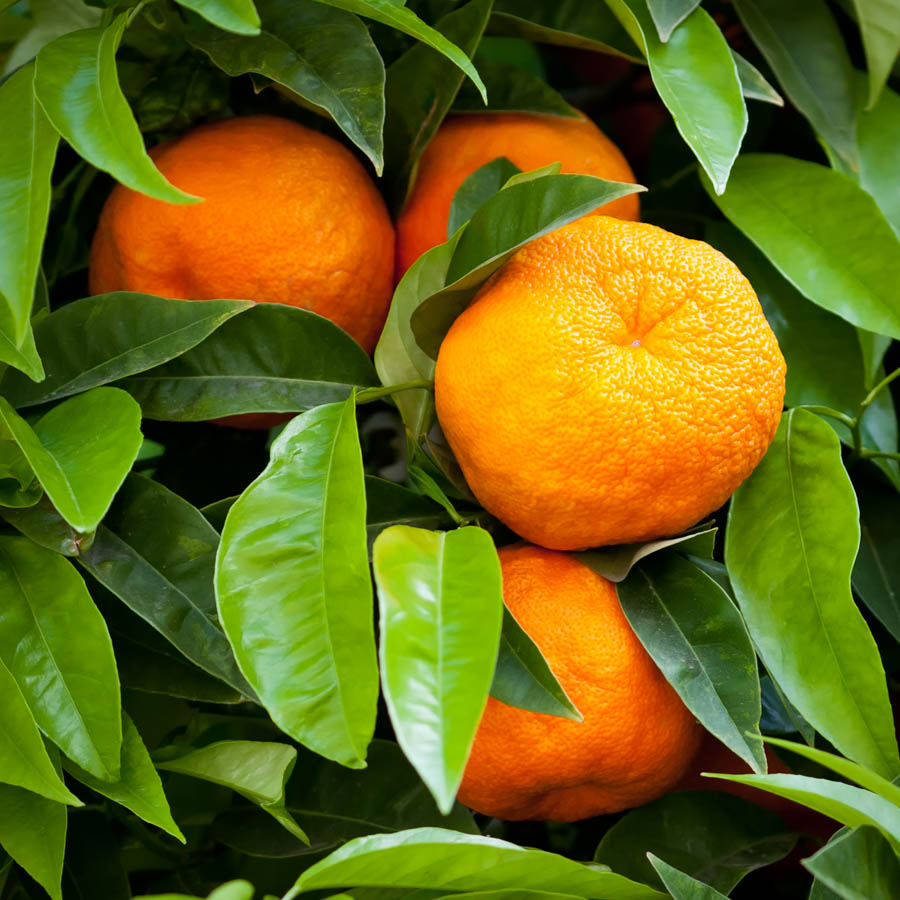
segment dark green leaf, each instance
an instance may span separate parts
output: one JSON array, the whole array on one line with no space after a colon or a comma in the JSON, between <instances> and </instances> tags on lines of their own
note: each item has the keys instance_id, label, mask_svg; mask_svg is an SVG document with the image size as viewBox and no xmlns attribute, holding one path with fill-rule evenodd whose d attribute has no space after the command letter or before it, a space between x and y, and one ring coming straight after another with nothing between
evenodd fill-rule
<instances>
[{"instance_id":1,"label":"dark green leaf","mask_svg":"<svg viewBox=\"0 0 900 900\"><path fill-rule=\"evenodd\" d=\"M859 25L866 56L869 78L869 92L867 108L871 108L876 103L900 51L900 4L895 0L853 0L853 5Z\"/></svg>"},{"instance_id":2,"label":"dark green leaf","mask_svg":"<svg viewBox=\"0 0 900 900\"><path fill-rule=\"evenodd\" d=\"M0 77L10 73L32 59L42 47L57 37L71 31L96 25L100 19L100 11L85 5L84 0L28 0L28 9L32 24L26 35L14 46L0 71ZM15 4L11 0L3 0L0 6L5 7Z\"/></svg>"},{"instance_id":3,"label":"dark green leaf","mask_svg":"<svg viewBox=\"0 0 900 900\"><path fill-rule=\"evenodd\" d=\"M383 163L384 86L385 78L384 66L364 24L354 15L308 0L256 0L262 20L262 33L253 37L230 34L211 28L197 28L187 34L192 45L208 54L214 63L232 77L252 72L273 80L301 97L318 110L326 110L346 135L367 155L380 175Z\"/></svg>"},{"instance_id":4,"label":"dark green leaf","mask_svg":"<svg viewBox=\"0 0 900 900\"><path fill-rule=\"evenodd\" d=\"M894 176L900 165L900 95L886 87L877 104L870 112L860 112L858 120L859 182L872 196L896 233L900 234L900 184Z\"/></svg>"},{"instance_id":5,"label":"dark green leaf","mask_svg":"<svg viewBox=\"0 0 900 900\"><path fill-rule=\"evenodd\" d=\"M523 888L534 891L562 892L599 900L660 900L665 896L655 890L613 873L605 867L580 863L549 852L526 848L493 838L462 834L435 828L418 828L391 835L374 835L353 840L303 873L284 900L292 900L299 891L353 885L442 889L465 891Z\"/></svg>"},{"instance_id":6,"label":"dark green leaf","mask_svg":"<svg viewBox=\"0 0 900 900\"><path fill-rule=\"evenodd\" d=\"M900 313L896 305L892 285L900 279L900 240L886 222L873 199L847 176L811 162L773 154L744 154L736 163L727 189L721 197L710 194L723 212L763 251L773 265L806 297L863 329L900 338Z\"/></svg>"},{"instance_id":7,"label":"dark green leaf","mask_svg":"<svg viewBox=\"0 0 900 900\"><path fill-rule=\"evenodd\" d=\"M645 648L689 709L705 727L757 772L766 771L766 761L759 731L761 704L755 652L738 611L726 593L705 573L677 554L669 552L644 560L618 588L618 596L624 613Z\"/></svg>"},{"instance_id":8,"label":"dark green leaf","mask_svg":"<svg viewBox=\"0 0 900 900\"><path fill-rule=\"evenodd\" d=\"M254 5L254 0L175 0L182 6L198 13L213 24L223 29L243 35L258 35L260 31L260 18Z\"/></svg>"},{"instance_id":9,"label":"dark green leaf","mask_svg":"<svg viewBox=\"0 0 900 900\"><path fill-rule=\"evenodd\" d=\"M684 872L727 894L750 872L779 860L789 853L796 841L796 836L786 831L784 824L776 814L744 799L723 792L703 791L687 791L669 794L640 808L630 811L606 832L595 853L594 860L612 866L621 874L663 890L664 886L647 859L647 851L664 856Z\"/></svg>"},{"instance_id":10,"label":"dark green leaf","mask_svg":"<svg viewBox=\"0 0 900 900\"><path fill-rule=\"evenodd\" d=\"M38 385L16 372L7 372L0 385L3 394L15 406L20 408L53 401L151 368L178 356L198 344L229 319L254 305L249 301L216 300L202 303L167 299L139 293L120 292L80 300L62 307L43 319L35 328L35 341L46 367L48 377Z\"/></svg>"},{"instance_id":11,"label":"dark green leaf","mask_svg":"<svg viewBox=\"0 0 900 900\"><path fill-rule=\"evenodd\" d=\"M93 533L81 534L71 527L61 516L45 495L38 503L30 507L14 508L0 508L0 516L19 531L37 544L64 556L77 556L83 550L88 550L93 540Z\"/></svg>"},{"instance_id":12,"label":"dark green leaf","mask_svg":"<svg viewBox=\"0 0 900 900\"><path fill-rule=\"evenodd\" d=\"M664 42L668 41L675 28L689 16L700 3L700 0L647 0L647 6L658 33L660 40Z\"/></svg>"},{"instance_id":13,"label":"dark green leaf","mask_svg":"<svg viewBox=\"0 0 900 900\"><path fill-rule=\"evenodd\" d=\"M859 542L856 500L841 461L839 441L830 427L807 410L791 410L785 413L774 441L764 459L732 498L724 552L731 580L751 636L766 667L804 717L847 756L890 779L900 772L896 738L880 657L874 641L850 594L850 575Z\"/></svg>"},{"instance_id":14,"label":"dark green leaf","mask_svg":"<svg viewBox=\"0 0 900 900\"><path fill-rule=\"evenodd\" d=\"M0 617L0 657L16 679L39 727L74 761L100 779L110 780L118 778L122 740L120 690L112 643L103 619L94 605L80 575L66 559L22 536L0 536L0 596L4 597ZM77 639L73 639L73 624L77 622Z\"/></svg>"},{"instance_id":15,"label":"dark green leaf","mask_svg":"<svg viewBox=\"0 0 900 900\"><path fill-rule=\"evenodd\" d=\"M362 767L375 722L378 680L366 542L364 477L355 419L355 398L317 408L293 419L272 444L270 465L244 492L228 513L217 560L216 586L219 614L244 675L259 695L274 721L288 734L320 754L352 767Z\"/></svg>"},{"instance_id":16,"label":"dark green leaf","mask_svg":"<svg viewBox=\"0 0 900 900\"><path fill-rule=\"evenodd\" d=\"M193 663L250 697L254 694L238 670L229 645L217 620L213 584L214 562L219 536L197 509L158 483L133 474L126 481L89 551L82 554L79 561L98 581L159 632Z\"/></svg>"},{"instance_id":17,"label":"dark green leaf","mask_svg":"<svg viewBox=\"0 0 900 900\"><path fill-rule=\"evenodd\" d=\"M497 659L503 613L501 569L492 538L483 528L467 527L446 533L395 525L379 534L373 549L373 565L380 606L380 660L383 691L398 742L434 796L442 813L450 811L486 701Z\"/></svg>"},{"instance_id":18,"label":"dark green leaf","mask_svg":"<svg viewBox=\"0 0 900 900\"><path fill-rule=\"evenodd\" d=\"M715 22L702 8L695 9L665 43L660 40L644 0L608 0L608 4L636 43L641 47L648 62L655 87L674 120L677 128L711 179L718 194L724 190L746 130L747 114L736 66L727 43Z\"/></svg>"},{"instance_id":19,"label":"dark green leaf","mask_svg":"<svg viewBox=\"0 0 900 900\"><path fill-rule=\"evenodd\" d=\"M123 806L145 821L157 826L184 843L184 836L173 819L158 775L139 733L128 715L123 713L122 728L121 766L118 779L112 782L99 780L70 762L63 762L68 773L98 793Z\"/></svg>"},{"instance_id":20,"label":"dark green leaf","mask_svg":"<svg viewBox=\"0 0 900 900\"><path fill-rule=\"evenodd\" d=\"M673 900L728 900L723 893L671 866L652 854L648 854L648 859L660 877Z\"/></svg>"},{"instance_id":21,"label":"dark green leaf","mask_svg":"<svg viewBox=\"0 0 900 900\"><path fill-rule=\"evenodd\" d=\"M4 424L15 439L54 506L71 526L81 532L92 532L106 513L115 494L131 467L142 442L140 408L125 392L112 387L101 387L68 399L46 413L31 426L13 410L6 399L0 396L0 429Z\"/></svg>"},{"instance_id":22,"label":"dark green leaf","mask_svg":"<svg viewBox=\"0 0 900 900\"><path fill-rule=\"evenodd\" d=\"M285 786L296 761L297 750L287 744L257 741L223 741L170 758L158 758L156 764L157 768L198 778L230 788L258 805L275 819L292 835L302 841L307 841L306 835L285 808Z\"/></svg>"},{"instance_id":23,"label":"dark green leaf","mask_svg":"<svg viewBox=\"0 0 900 900\"><path fill-rule=\"evenodd\" d=\"M511 177L522 171L504 156L498 158L482 166L467 176L454 195L448 219L447 236L449 240L462 225L469 221L472 217L485 202L501 190Z\"/></svg>"},{"instance_id":24,"label":"dark green leaf","mask_svg":"<svg viewBox=\"0 0 900 900\"><path fill-rule=\"evenodd\" d=\"M583 722L583 717L562 688L540 650L508 610L504 608L499 650L489 695L508 705L548 715L553 715Z\"/></svg>"},{"instance_id":25,"label":"dark green leaf","mask_svg":"<svg viewBox=\"0 0 900 900\"><path fill-rule=\"evenodd\" d=\"M440 528L451 524L450 516L430 499L393 482L371 476L365 476L367 510L366 523L368 542L370 547L379 533L391 525L408 525L423 528Z\"/></svg>"},{"instance_id":26,"label":"dark green leaf","mask_svg":"<svg viewBox=\"0 0 900 900\"><path fill-rule=\"evenodd\" d=\"M855 170L858 166L855 139L856 117L854 73L842 36L826 4L816 0L793 0L789 4L777 0L735 0L734 5L740 19L776 75L782 88L795 107L807 118L813 128L838 156L846 169Z\"/></svg>"},{"instance_id":27,"label":"dark green leaf","mask_svg":"<svg viewBox=\"0 0 900 900\"><path fill-rule=\"evenodd\" d=\"M108 172L123 184L161 200L174 203L192 202L198 199L174 187L156 168L147 154L136 122L119 85L115 57L128 17L128 13L122 13L108 26L85 29L65 34L41 49L36 64L34 87L37 98L52 124L83 158L98 168Z\"/></svg>"},{"instance_id":28,"label":"dark green leaf","mask_svg":"<svg viewBox=\"0 0 900 900\"><path fill-rule=\"evenodd\" d=\"M812 744L815 736L813 730L792 704L786 698L769 675L764 675L760 680L762 700L762 713L760 721L760 729L763 734L786 734L799 733L808 744Z\"/></svg>"},{"instance_id":29,"label":"dark green leaf","mask_svg":"<svg viewBox=\"0 0 900 900\"><path fill-rule=\"evenodd\" d=\"M102 898L106 900L129 900L131 894L121 852L120 839L105 814L97 810L86 810L78 814L78 818L73 820L67 834L63 886L63 893L65 900L75 897L82 898Z\"/></svg>"},{"instance_id":30,"label":"dark green leaf","mask_svg":"<svg viewBox=\"0 0 900 900\"><path fill-rule=\"evenodd\" d=\"M360 346L336 325L312 312L280 304L258 304L242 316L225 324L197 346L180 357L144 373L125 379L120 385L139 401L146 417L166 420L195 421L248 412L295 412L347 397L353 387L379 384L370 360Z\"/></svg>"},{"instance_id":31,"label":"dark green leaf","mask_svg":"<svg viewBox=\"0 0 900 900\"><path fill-rule=\"evenodd\" d=\"M753 99L779 106L785 105L783 99L759 71L759 70L732 48L731 52L735 62L744 98Z\"/></svg>"},{"instance_id":32,"label":"dark green leaf","mask_svg":"<svg viewBox=\"0 0 900 900\"><path fill-rule=\"evenodd\" d=\"M802 861L803 865L820 881L846 900L893 900L900 892L900 862L890 844L876 828L863 826L838 836L812 856Z\"/></svg>"}]
</instances>

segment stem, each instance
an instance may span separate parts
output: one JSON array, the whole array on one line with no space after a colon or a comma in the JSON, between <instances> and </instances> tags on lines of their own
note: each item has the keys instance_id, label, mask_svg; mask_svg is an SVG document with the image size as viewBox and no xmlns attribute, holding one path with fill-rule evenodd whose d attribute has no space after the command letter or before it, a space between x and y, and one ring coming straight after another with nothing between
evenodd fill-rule
<instances>
[{"instance_id":1,"label":"stem","mask_svg":"<svg viewBox=\"0 0 900 900\"><path fill-rule=\"evenodd\" d=\"M857 418L861 419L864 413L874 401L879 392L900 376L900 368L896 369L875 385L861 403Z\"/></svg>"},{"instance_id":2,"label":"stem","mask_svg":"<svg viewBox=\"0 0 900 900\"><path fill-rule=\"evenodd\" d=\"M152 2L152 0L140 0L140 1L129 14L126 23L126 28L130 26L146 5L148 2Z\"/></svg>"},{"instance_id":3,"label":"stem","mask_svg":"<svg viewBox=\"0 0 900 900\"><path fill-rule=\"evenodd\" d=\"M694 172L698 169L698 163L692 162L682 168L660 182L659 189L665 190L670 188Z\"/></svg>"},{"instance_id":4,"label":"stem","mask_svg":"<svg viewBox=\"0 0 900 900\"><path fill-rule=\"evenodd\" d=\"M828 407L820 406L811 405L801 407L819 415L834 419L845 425L852 430L857 426L857 419L846 414Z\"/></svg>"},{"instance_id":5,"label":"stem","mask_svg":"<svg viewBox=\"0 0 900 900\"><path fill-rule=\"evenodd\" d=\"M869 459L882 458L887 459L900 460L900 453L896 452L891 452L872 450L863 447L859 454L859 458L864 459Z\"/></svg>"},{"instance_id":6,"label":"stem","mask_svg":"<svg viewBox=\"0 0 900 900\"><path fill-rule=\"evenodd\" d=\"M415 389L424 389L429 390L433 388L433 382L429 380L419 379L380 388L373 388L365 389L359 392L356 399L357 405L361 405L379 400L387 396L403 391Z\"/></svg>"}]
</instances>

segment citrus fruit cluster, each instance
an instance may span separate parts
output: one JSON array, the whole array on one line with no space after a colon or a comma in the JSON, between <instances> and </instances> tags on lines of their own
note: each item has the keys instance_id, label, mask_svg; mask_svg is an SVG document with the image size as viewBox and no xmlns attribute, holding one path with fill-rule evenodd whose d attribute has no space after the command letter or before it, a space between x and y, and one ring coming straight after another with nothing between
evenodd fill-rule
<instances>
[{"instance_id":1,"label":"citrus fruit cluster","mask_svg":"<svg viewBox=\"0 0 900 900\"><path fill-rule=\"evenodd\" d=\"M505 602L541 651L584 719L583 723L530 712L488 699L460 791L461 799L479 812L510 819L543 818L566 821L637 806L671 789L682 779L700 743L701 729L632 632L619 606L614 585L562 550L653 539L679 532L720 507L759 462L775 434L784 399L785 363L752 288L734 265L712 247L639 222L637 196L629 195L526 246L491 277L449 331L440 349L434 378L438 420L473 492L485 508L530 544L500 549ZM621 153L589 120L528 115L488 114L453 117L442 127L420 160L417 178L395 233L381 196L355 157L335 140L291 122L263 115L202 126L152 151L157 166L178 188L206 199L202 204L175 207L117 186L103 210L91 252L91 291L135 290L186 299L238 298L303 306L333 320L371 353L385 320L394 282L423 252L444 240L453 194L472 171L502 155L525 171L561 161L562 170L630 182L635 178Z\"/></svg>"}]
</instances>

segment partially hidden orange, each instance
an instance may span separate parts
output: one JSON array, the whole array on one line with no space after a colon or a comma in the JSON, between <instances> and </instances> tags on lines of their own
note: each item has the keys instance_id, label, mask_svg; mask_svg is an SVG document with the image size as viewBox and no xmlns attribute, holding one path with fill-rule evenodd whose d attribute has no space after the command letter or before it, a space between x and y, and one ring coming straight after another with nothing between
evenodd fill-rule
<instances>
[{"instance_id":1,"label":"partially hidden orange","mask_svg":"<svg viewBox=\"0 0 900 900\"><path fill-rule=\"evenodd\" d=\"M568 554L526 545L500 549L504 600L513 616L538 646L568 696L583 715L583 722L522 710L490 697L478 728L459 792L459 800L479 812L504 819L542 819L572 821L642 805L672 789L684 774L699 745L702 730L642 646L620 608L614 585Z\"/></svg>"},{"instance_id":2,"label":"partially hidden orange","mask_svg":"<svg viewBox=\"0 0 900 900\"><path fill-rule=\"evenodd\" d=\"M635 177L627 161L615 144L587 117L571 118L533 114L488 113L452 116L445 121L421 157L410 196L397 222L397 275L398 279L423 252L447 240L447 226L453 197L466 178L480 167L499 157L505 157L525 172L559 162L563 173L594 175L608 180L634 183ZM635 193L602 206L598 212L625 219L638 219L639 201Z\"/></svg>"},{"instance_id":3,"label":"partially hidden orange","mask_svg":"<svg viewBox=\"0 0 900 900\"><path fill-rule=\"evenodd\" d=\"M483 506L524 539L556 550L650 540L680 532L723 504L761 459L776 433L785 390L785 362L753 289L734 264L707 244L678 236L651 225L589 215L525 246L491 277L451 327L440 348L434 379L438 419L471 489Z\"/></svg>"}]
</instances>

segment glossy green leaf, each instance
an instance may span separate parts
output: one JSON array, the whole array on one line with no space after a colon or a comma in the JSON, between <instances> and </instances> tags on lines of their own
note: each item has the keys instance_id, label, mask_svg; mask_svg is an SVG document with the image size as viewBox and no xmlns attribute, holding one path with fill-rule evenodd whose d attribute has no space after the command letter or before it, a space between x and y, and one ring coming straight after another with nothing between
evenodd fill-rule
<instances>
[{"instance_id":1,"label":"glossy green leaf","mask_svg":"<svg viewBox=\"0 0 900 900\"><path fill-rule=\"evenodd\" d=\"M189 42L208 55L217 66L233 77L252 72L273 80L298 95L314 107L327 112L356 146L370 159L379 175L383 165L382 129L385 115L384 96L385 72L381 58L364 24L354 15L308 0L256 0L263 26L261 34L251 37L226 33L212 28L193 29L188 34Z\"/></svg>"},{"instance_id":2,"label":"glossy green leaf","mask_svg":"<svg viewBox=\"0 0 900 900\"><path fill-rule=\"evenodd\" d=\"M64 762L64 767L69 774L98 793L123 806L145 821L158 827L185 844L184 836L172 817L162 784L149 754L137 729L129 717L123 713L122 724L121 766L118 778L112 782L101 780L70 762Z\"/></svg>"},{"instance_id":3,"label":"glossy green leaf","mask_svg":"<svg viewBox=\"0 0 900 900\"><path fill-rule=\"evenodd\" d=\"M367 475L365 479L367 511L366 516L366 529L370 548L378 534L386 528L395 525L405 525L436 529L449 526L452 522L447 513L427 497L393 482Z\"/></svg>"},{"instance_id":4,"label":"glossy green leaf","mask_svg":"<svg viewBox=\"0 0 900 900\"><path fill-rule=\"evenodd\" d=\"M869 79L869 91L867 108L871 108L877 101L900 51L900 3L896 0L853 0L852 4L858 21L866 57Z\"/></svg>"},{"instance_id":5,"label":"glossy green leaf","mask_svg":"<svg viewBox=\"0 0 900 900\"><path fill-rule=\"evenodd\" d=\"M852 828L870 824L887 837L897 851L900 846L900 809L883 798L864 789L830 780L790 774L748 775L717 775L715 778L748 785L786 798L806 806Z\"/></svg>"},{"instance_id":6,"label":"glossy green leaf","mask_svg":"<svg viewBox=\"0 0 900 900\"><path fill-rule=\"evenodd\" d=\"M233 789L268 813L295 837L302 841L307 841L306 835L285 808L285 786L296 762L297 750L287 744L257 741L223 741L170 758L160 757L156 762L157 768L201 779Z\"/></svg>"},{"instance_id":7,"label":"glossy green leaf","mask_svg":"<svg viewBox=\"0 0 900 900\"><path fill-rule=\"evenodd\" d=\"M433 794L441 811L450 811L487 698L496 663L503 611L501 570L493 540L485 530L471 526L447 533L396 525L380 533L373 547L373 565L380 607L380 658L383 692L399 744Z\"/></svg>"},{"instance_id":8,"label":"glossy green leaf","mask_svg":"<svg viewBox=\"0 0 900 900\"><path fill-rule=\"evenodd\" d=\"M759 729L761 699L755 652L740 614L726 593L704 572L677 554L669 552L644 559L618 587L619 600L626 617L643 645L688 708L708 730L758 772L767 770Z\"/></svg>"},{"instance_id":9,"label":"glossy green leaf","mask_svg":"<svg viewBox=\"0 0 900 900\"><path fill-rule=\"evenodd\" d=\"M353 840L304 872L284 900L293 900L299 891L352 885L444 889L458 891L524 888L529 890L568 893L599 900L655 900L665 896L655 890L609 871L606 867L580 863L549 852L526 848L494 838L462 834L435 828L417 828L391 835L376 835Z\"/></svg>"},{"instance_id":10,"label":"glossy green leaf","mask_svg":"<svg viewBox=\"0 0 900 900\"><path fill-rule=\"evenodd\" d=\"M367 561L364 476L355 418L355 398L340 403L319 407L293 419L272 445L270 464L233 505L226 520L216 564L216 589L219 614L241 670L280 729L315 751L351 767L362 767L375 722L378 680L372 611L372 590Z\"/></svg>"},{"instance_id":11,"label":"glossy green leaf","mask_svg":"<svg viewBox=\"0 0 900 900\"><path fill-rule=\"evenodd\" d=\"M37 57L34 82L35 94L51 123L82 157L98 168L108 172L123 184L161 200L174 203L192 202L198 199L177 189L160 173L146 153L140 131L119 85L115 56L127 22L128 14L123 12L109 26L85 29L65 34L43 47Z\"/></svg>"},{"instance_id":12,"label":"glossy green leaf","mask_svg":"<svg viewBox=\"0 0 900 900\"><path fill-rule=\"evenodd\" d=\"M642 807L629 811L605 833L594 855L595 861L612 866L621 874L661 889L665 886L647 859L648 851L665 857L684 872L727 894L750 872L775 862L788 854L796 842L796 835L788 832L779 816L756 804L724 792L710 791L682 791L668 794Z\"/></svg>"},{"instance_id":13,"label":"glossy green leaf","mask_svg":"<svg viewBox=\"0 0 900 900\"><path fill-rule=\"evenodd\" d=\"M468 222L484 203L503 188L510 178L522 171L506 157L499 157L482 166L467 176L454 195L448 219L447 236L449 241L461 226Z\"/></svg>"},{"instance_id":14,"label":"glossy green leaf","mask_svg":"<svg viewBox=\"0 0 900 900\"><path fill-rule=\"evenodd\" d=\"M892 285L900 276L900 240L888 225L872 198L846 175L811 162L773 154L750 154L742 156L735 165L727 190L719 197L709 192L724 214L760 248L770 261L805 297L863 329L895 337L900 336L900 313L895 302Z\"/></svg>"},{"instance_id":15,"label":"glossy green leaf","mask_svg":"<svg viewBox=\"0 0 900 900\"><path fill-rule=\"evenodd\" d=\"M119 384L138 400L147 418L182 421L195 421L248 412L296 412L347 397L353 387L379 384L368 356L356 342L332 322L309 311L280 304L258 304L243 315L223 325L199 345L170 362L126 379Z\"/></svg>"},{"instance_id":16,"label":"glossy green leaf","mask_svg":"<svg viewBox=\"0 0 900 900\"><path fill-rule=\"evenodd\" d=\"M677 128L710 178L718 194L724 190L747 128L747 113L735 62L719 27L702 8L695 9L672 34L666 44L660 40L644 0L608 0L608 4L646 56L656 90L673 117Z\"/></svg>"},{"instance_id":17,"label":"glossy green leaf","mask_svg":"<svg viewBox=\"0 0 900 900\"><path fill-rule=\"evenodd\" d=\"M0 536L0 596L4 597L0 617L0 657L16 679L39 727L68 757L102 780L118 778L122 737L119 683L112 643L103 619L94 605L80 575L66 559L22 536ZM73 639L73 623L77 623L77 639Z\"/></svg>"},{"instance_id":18,"label":"glossy green leaf","mask_svg":"<svg viewBox=\"0 0 900 900\"><path fill-rule=\"evenodd\" d=\"M727 900L726 896L714 888L673 867L652 854L648 854L648 859L667 889L673 900Z\"/></svg>"},{"instance_id":19,"label":"glossy green leaf","mask_svg":"<svg viewBox=\"0 0 900 900\"><path fill-rule=\"evenodd\" d=\"M139 475L131 475L126 481L89 550L81 555L79 561L99 582L160 633L191 662L252 698L252 690L238 670L232 651L217 619L213 583L215 553L218 545L218 535L196 508L158 483Z\"/></svg>"},{"instance_id":20,"label":"glossy green leaf","mask_svg":"<svg viewBox=\"0 0 900 900\"><path fill-rule=\"evenodd\" d=\"M784 100L765 78L759 70L732 48L731 52L735 62L744 98L753 99L779 106L784 106Z\"/></svg>"},{"instance_id":21,"label":"glossy green leaf","mask_svg":"<svg viewBox=\"0 0 900 900\"><path fill-rule=\"evenodd\" d=\"M73 529L60 515L45 494L34 506L15 508L0 508L0 516L19 531L38 545L59 554L72 557L78 556L81 551L89 549L94 537L94 533L82 534Z\"/></svg>"},{"instance_id":22,"label":"glossy green leaf","mask_svg":"<svg viewBox=\"0 0 900 900\"><path fill-rule=\"evenodd\" d=\"M817 133L839 157L846 169L855 170L858 166L855 140L856 115L854 73L842 36L826 4L815 0L793 0L789 4L776 0L734 0L734 6L743 24L766 59L790 101L808 120Z\"/></svg>"},{"instance_id":23,"label":"glossy green leaf","mask_svg":"<svg viewBox=\"0 0 900 900\"><path fill-rule=\"evenodd\" d=\"M667 42L675 28L689 16L700 4L700 0L646 0L648 9L661 41Z\"/></svg>"},{"instance_id":24,"label":"glossy green leaf","mask_svg":"<svg viewBox=\"0 0 900 900\"><path fill-rule=\"evenodd\" d=\"M218 27L241 35L258 35L260 31L260 17L254 5L254 0L176 0L181 6L196 12Z\"/></svg>"},{"instance_id":25,"label":"glossy green leaf","mask_svg":"<svg viewBox=\"0 0 900 900\"><path fill-rule=\"evenodd\" d=\"M41 498L43 490L13 434L0 418L0 505L12 508L23 508L34 506Z\"/></svg>"},{"instance_id":26,"label":"glossy green leaf","mask_svg":"<svg viewBox=\"0 0 900 900\"><path fill-rule=\"evenodd\" d=\"M139 293L119 292L79 300L61 307L38 323L35 330L36 345L44 361L48 377L38 385L18 373L8 371L0 384L0 391L15 406L20 408L53 401L151 368L178 356L198 344L229 319L254 305L249 301L216 300L202 303L167 299ZM72 340L72 334L79 334L79 341Z\"/></svg>"},{"instance_id":27,"label":"glossy green leaf","mask_svg":"<svg viewBox=\"0 0 900 900\"><path fill-rule=\"evenodd\" d=\"M322 3L357 14L396 29L413 37L447 57L462 71L467 75L484 95L484 86L474 66L464 52L435 29L425 23L411 10L393 0L315 0Z\"/></svg>"},{"instance_id":28,"label":"glossy green leaf","mask_svg":"<svg viewBox=\"0 0 900 900\"><path fill-rule=\"evenodd\" d=\"M479 286L523 245L568 223L617 198L642 190L641 186L608 181L587 175L555 174L508 186L487 200L472 217L455 244L445 277L446 287L421 302L411 316L409 333L400 333L407 345L414 341L430 358L435 359L442 338L454 320L467 305ZM442 257L437 254L422 263L423 269L436 264Z\"/></svg>"},{"instance_id":29,"label":"glossy green leaf","mask_svg":"<svg viewBox=\"0 0 900 900\"><path fill-rule=\"evenodd\" d=\"M385 124L386 154L389 170L396 185L395 192L401 202L405 199L411 177L420 156L436 132L451 106L464 79L463 73L446 58L426 45L415 44L388 68L385 89L387 112ZM472 0L442 17L436 24L436 29L456 45L469 57L473 55L486 26L491 9L491 0ZM484 109L482 93L475 89L476 96Z\"/></svg>"},{"instance_id":30,"label":"glossy green leaf","mask_svg":"<svg viewBox=\"0 0 900 900\"><path fill-rule=\"evenodd\" d=\"M894 900L900 891L900 862L890 844L875 828L863 826L847 833L837 836L812 856L802 861L803 865L821 882L847 900Z\"/></svg>"},{"instance_id":31,"label":"glossy green leaf","mask_svg":"<svg viewBox=\"0 0 900 900\"><path fill-rule=\"evenodd\" d=\"M62 804L24 789L0 783L0 846L34 879L44 888L53 900L62 900L61 885L66 844L67 808ZM49 750L58 778L62 776L58 751L53 748Z\"/></svg>"},{"instance_id":32,"label":"glossy green leaf","mask_svg":"<svg viewBox=\"0 0 900 900\"><path fill-rule=\"evenodd\" d=\"M509 705L539 713L558 716L577 721L583 721L583 717L562 688L539 648L519 624L508 609L504 608L499 650L490 691L491 696Z\"/></svg>"},{"instance_id":33,"label":"glossy green leaf","mask_svg":"<svg viewBox=\"0 0 900 900\"><path fill-rule=\"evenodd\" d=\"M71 526L81 532L92 532L106 513L115 494L131 467L142 442L140 408L125 392L112 387L102 387L67 399L46 413L31 426L13 410L6 399L0 396L0 421L12 434L56 509Z\"/></svg>"},{"instance_id":34,"label":"glossy green leaf","mask_svg":"<svg viewBox=\"0 0 900 900\"><path fill-rule=\"evenodd\" d=\"M637 62L642 61L641 52L626 31L604 3L560 3L556 0L495 0L491 22L491 30L521 37L534 42L547 43L616 55Z\"/></svg>"},{"instance_id":35,"label":"glossy green leaf","mask_svg":"<svg viewBox=\"0 0 900 900\"><path fill-rule=\"evenodd\" d=\"M50 180L58 143L58 136L33 95L34 65L26 65L0 85L0 120L8 124L0 145L0 244L4 250L0 257L0 304L6 308L2 321L5 336L15 350L20 352L28 332L35 286L49 213L51 189ZM40 377L40 363L30 374Z\"/></svg>"},{"instance_id":36,"label":"glossy green leaf","mask_svg":"<svg viewBox=\"0 0 900 900\"><path fill-rule=\"evenodd\" d=\"M900 234L900 185L894 176L900 164L900 95L889 88L885 87L877 104L870 111L860 112L857 125L857 136L859 156L859 182L869 192L896 233Z\"/></svg>"},{"instance_id":37,"label":"glossy green leaf","mask_svg":"<svg viewBox=\"0 0 900 900\"><path fill-rule=\"evenodd\" d=\"M21 345L17 347L8 335L12 332L11 318L4 307L0 306L0 367L7 365L12 366L28 375L32 380L37 381L44 377L44 371L40 358L34 345L34 338L31 329L27 329L25 337ZM2 304L2 297L0 297L0 304Z\"/></svg>"},{"instance_id":38,"label":"glossy green leaf","mask_svg":"<svg viewBox=\"0 0 900 900\"><path fill-rule=\"evenodd\" d=\"M852 488L841 461L839 440L830 427L810 412L797 409L785 413L774 441L760 465L733 496L726 533L725 558L732 584L751 635L764 664L801 714L845 755L890 779L900 772L900 761L882 666L875 643L851 596L850 575L859 542L857 507Z\"/></svg>"}]
</instances>

